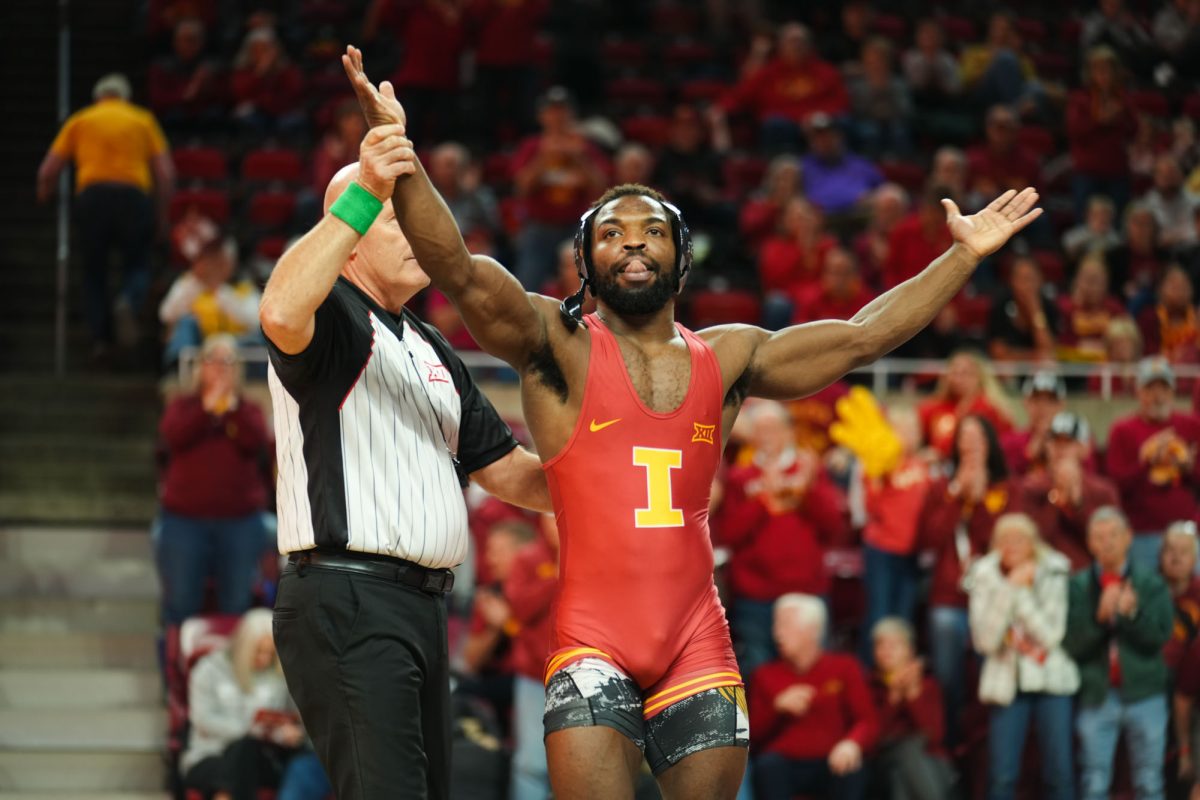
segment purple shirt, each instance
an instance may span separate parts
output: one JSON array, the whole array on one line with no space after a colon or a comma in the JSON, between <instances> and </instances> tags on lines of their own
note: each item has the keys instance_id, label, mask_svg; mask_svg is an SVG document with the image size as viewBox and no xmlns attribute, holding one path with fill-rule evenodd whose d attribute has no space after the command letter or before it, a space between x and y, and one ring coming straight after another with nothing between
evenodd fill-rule
<instances>
[{"instance_id":1,"label":"purple shirt","mask_svg":"<svg viewBox=\"0 0 1200 800\"><path fill-rule=\"evenodd\" d=\"M850 210L863 196L883 182L882 176L873 163L859 156L846 153L837 161L824 161L810 154L802 159L802 172L806 197L826 213L835 214Z\"/></svg>"}]
</instances>

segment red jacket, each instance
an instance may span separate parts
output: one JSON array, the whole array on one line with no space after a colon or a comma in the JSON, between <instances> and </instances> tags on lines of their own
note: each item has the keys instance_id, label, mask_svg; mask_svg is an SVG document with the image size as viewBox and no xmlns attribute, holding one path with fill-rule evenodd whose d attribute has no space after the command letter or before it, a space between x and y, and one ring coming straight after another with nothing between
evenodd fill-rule
<instances>
[{"instance_id":1,"label":"red jacket","mask_svg":"<svg viewBox=\"0 0 1200 800\"><path fill-rule=\"evenodd\" d=\"M911 455L887 476L874 480L864 477L867 520L863 530L863 541L880 550L897 555L909 555L915 550L921 513L931 485L931 478L927 464L923 459Z\"/></svg>"},{"instance_id":2,"label":"red jacket","mask_svg":"<svg viewBox=\"0 0 1200 800\"><path fill-rule=\"evenodd\" d=\"M510 607L510 620L505 630L512 638L512 664L514 673L541 681L543 677L553 621L552 606L558 575L558 553L540 538L520 548L503 587L503 594Z\"/></svg>"},{"instance_id":3,"label":"red jacket","mask_svg":"<svg viewBox=\"0 0 1200 800\"><path fill-rule=\"evenodd\" d=\"M1087 524L1093 512L1100 507L1120 504L1116 486L1104 477L1084 472L1082 482L1082 499L1078 508L1062 501L1051 502L1052 481L1044 471L1022 478L1014 487L1013 510L1026 513L1033 519L1043 540L1050 546L1070 559L1072 571L1089 566L1093 559L1087 548Z\"/></svg>"},{"instance_id":4,"label":"red jacket","mask_svg":"<svg viewBox=\"0 0 1200 800\"><path fill-rule=\"evenodd\" d=\"M927 236L918 215L914 213L897 223L890 234L887 260L883 266L882 289L887 290L918 274L934 260L942 255L953 244L953 238L944 224L939 226L931 236Z\"/></svg>"},{"instance_id":5,"label":"red jacket","mask_svg":"<svg viewBox=\"0 0 1200 800\"><path fill-rule=\"evenodd\" d=\"M1089 90L1077 90L1070 93L1066 116L1066 125L1071 157L1075 172L1094 177L1125 177L1130 173L1127 146L1137 130L1137 123L1132 106L1123 97L1120 112L1110 120L1102 121L1097 117L1094 98Z\"/></svg>"},{"instance_id":6,"label":"red jacket","mask_svg":"<svg viewBox=\"0 0 1200 800\"><path fill-rule=\"evenodd\" d=\"M750 711L751 741L758 753L777 753L796 760L824 760L839 741L848 738L856 742L865 753L874 746L879 736L879 719L862 669L856 659L846 654L825 651L807 672L800 674L787 661L777 660L763 665L754 673L748 693ZM812 686L817 690L806 714L798 717L776 710L774 706L775 698L786 689L798 685Z\"/></svg>"},{"instance_id":7,"label":"red jacket","mask_svg":"<svg viewBox=\"0 0 1200 800\"><path fill-rule=\"evenodd\" d=\"M760 121L773 116L782 116L802 125L811 114L822 112L832 116L844 115L849 109L849 100L841 74L836 67L816 57L812 57L802 65L786 63L778 59L773 59L738 83L722 100L721 104L728 111L748 110Z\"/></svg>"},{"instance_id":8,"label":"red jacket","mask_svg":"<svg viewBox=\"0 0 1200 800\"><path fill-rule=\"evenodd\" d=\"M871 681L871 689L874 703L879 715L880 728L879 745L886 745L916 734L924 738L926 752L934 756L945 757L946 753L942 743L944 738L944 713L941 689L935 678L927 674L923 679L920 694L913 700L902 699L894 705L888 702L888 689L880 675L876 674Z\"/></svg>"},{"instance_id":9,"label":"red jacket","mask_svg":"<svg viewBox=\"0 0 1200 800\"><path fill-rule=\"evenodd\" d=\"M918 528L920 549L934 550L935 557L929 597L929 606L952 606L966 609L967 597L960 587L967 564L988 552L995 520L1009 509L1011 488L1007 481L996 483L988 490L986 501L967 509L961 501L948 494L949 479L941 478L929 487ZM961 522L964 526L967 562L960 558L956 532Z\"/></svg>"},{"instance_id":10,"label":"red jacket","mask_svg":"<svg viewBox=\"0 0 1200 800\"><path fill-rule=\"evenodd\" d=\"M733 468L728 475L725 497L718 515L718 542L733 549L729 570L730 585L736 597L769 602L790 591L819 595L828 592L829 580L824 568L824 546L842 535L847 527L844 499L839 490L820 472L794 511L773 515L756 492L762 473L758 465ZM795 465L784 474L796 472Z\"/></svg>"},{"instance_id":11,"label":"red jacket","mask_svg":"<svg viewBox=\"0 0 1200 800\"><path fill-rule=\"evenodd\" d=\"M838 244L831 236L822 236L810 250L805 250L792 239L781 235L772 235L763 242L758 259L760 286L763 292L776 291L792 294L797 291L817 285L826 254Z\"/></svg>"},{"instance_id":12,"label":"red jacket","mask_svg":"<svg viewBox=\"0 0 1200 800\"><path fill-rule=\"evenodd\" d=\"M228 519L246 516L265 508L267 491L262 470L262 456L270 451L271 440L260 408L243 397L235 409L219 416L205 412L199 395L188 394L175 397L168 406L160 423L160 436L167 450L168 460L162 484L161 506L168 512L197 519Z\"/></svg>"},{"instance_id":13,"label":"red jacket","mask_svg":"<svg viewBox=\"0 0 1200 800\"><path fill-rule=\"evenodd\" d=\"M1151 480L1151 470L1139 457L1140 448L1152 435L1169 427L1189 446L1200 448L1200 419L1192 415L1173 412L1166 422L1151 422L1137 413L1114 422L1110 430L1107 451L1107 472L1117 485L1121 496L1121 505L1135 531L1161 533L1172 521L1195 519L1197 507L1194 491L1197 485L1196 464L1192 469L1172 472L1159 481Z\"/></svg>"}]
</instances>

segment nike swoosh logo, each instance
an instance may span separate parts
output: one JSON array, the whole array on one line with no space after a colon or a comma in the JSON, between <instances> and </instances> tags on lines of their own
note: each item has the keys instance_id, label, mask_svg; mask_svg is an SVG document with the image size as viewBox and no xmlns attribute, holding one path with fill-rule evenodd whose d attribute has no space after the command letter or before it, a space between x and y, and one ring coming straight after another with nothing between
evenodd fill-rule
<instances>
[{"instance_id":1,"label":"nike swoosh logo","mask_svg":"<svg viewBox=\"0 0 1200 800\"><path fill-rule=\"evenodd\" d=\"M594 418L590 423L589 428L591 432L597 432L621 421L621 418L617 418L603 423L597 423Z\"/></svg>"}]
</instances>

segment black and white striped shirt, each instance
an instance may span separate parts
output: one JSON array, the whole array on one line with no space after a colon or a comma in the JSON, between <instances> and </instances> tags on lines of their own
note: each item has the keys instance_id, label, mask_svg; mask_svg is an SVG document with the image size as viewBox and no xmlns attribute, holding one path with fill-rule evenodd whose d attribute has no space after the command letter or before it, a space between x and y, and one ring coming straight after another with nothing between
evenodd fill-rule
<instances>
[{"instance_id":1,"label":"black and white striped shirt","mask_svg":"<svg viewBox=\"0 0 1200 800\"><path fill-rule=\"evenodd\" d=\"M341 276L317 311L313 339L301 354L286 355L269 343L268 380L273 402L278 464L278 541L280 553L330 547L400 557L433 568L457 566L467 553L467 514L462 491L467 475L507 455L517 444L510 431L442 336L409 312L392 315Z\"/></svg>"}]
</instances>

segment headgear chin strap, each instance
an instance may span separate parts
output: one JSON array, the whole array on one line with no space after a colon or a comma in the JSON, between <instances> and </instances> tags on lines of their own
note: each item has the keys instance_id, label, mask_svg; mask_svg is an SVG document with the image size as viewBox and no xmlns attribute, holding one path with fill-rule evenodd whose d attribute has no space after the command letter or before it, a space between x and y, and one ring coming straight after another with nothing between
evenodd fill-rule
<instances>
[{"instance_id":1,"label":"headgear chin strap","mask_svg":"<svg viewBox=\"0 0 1200 800\"><path fill-rule=\"evenodd\" d=\"M574 239L574 251L575 263L581 282L579 291L560 302L560 312L566 324L574 328L582 319L582 309L588 289L594 291L591 274L592 219L601 206L594 206L582 214ZM679 275L679 292L683 288L687 274L691 267L693 258L693 244L689 229L679 209L668 201L658 201L669 213L676 250L676 260L675 267Z\"/></svg>"}]
</instances>

